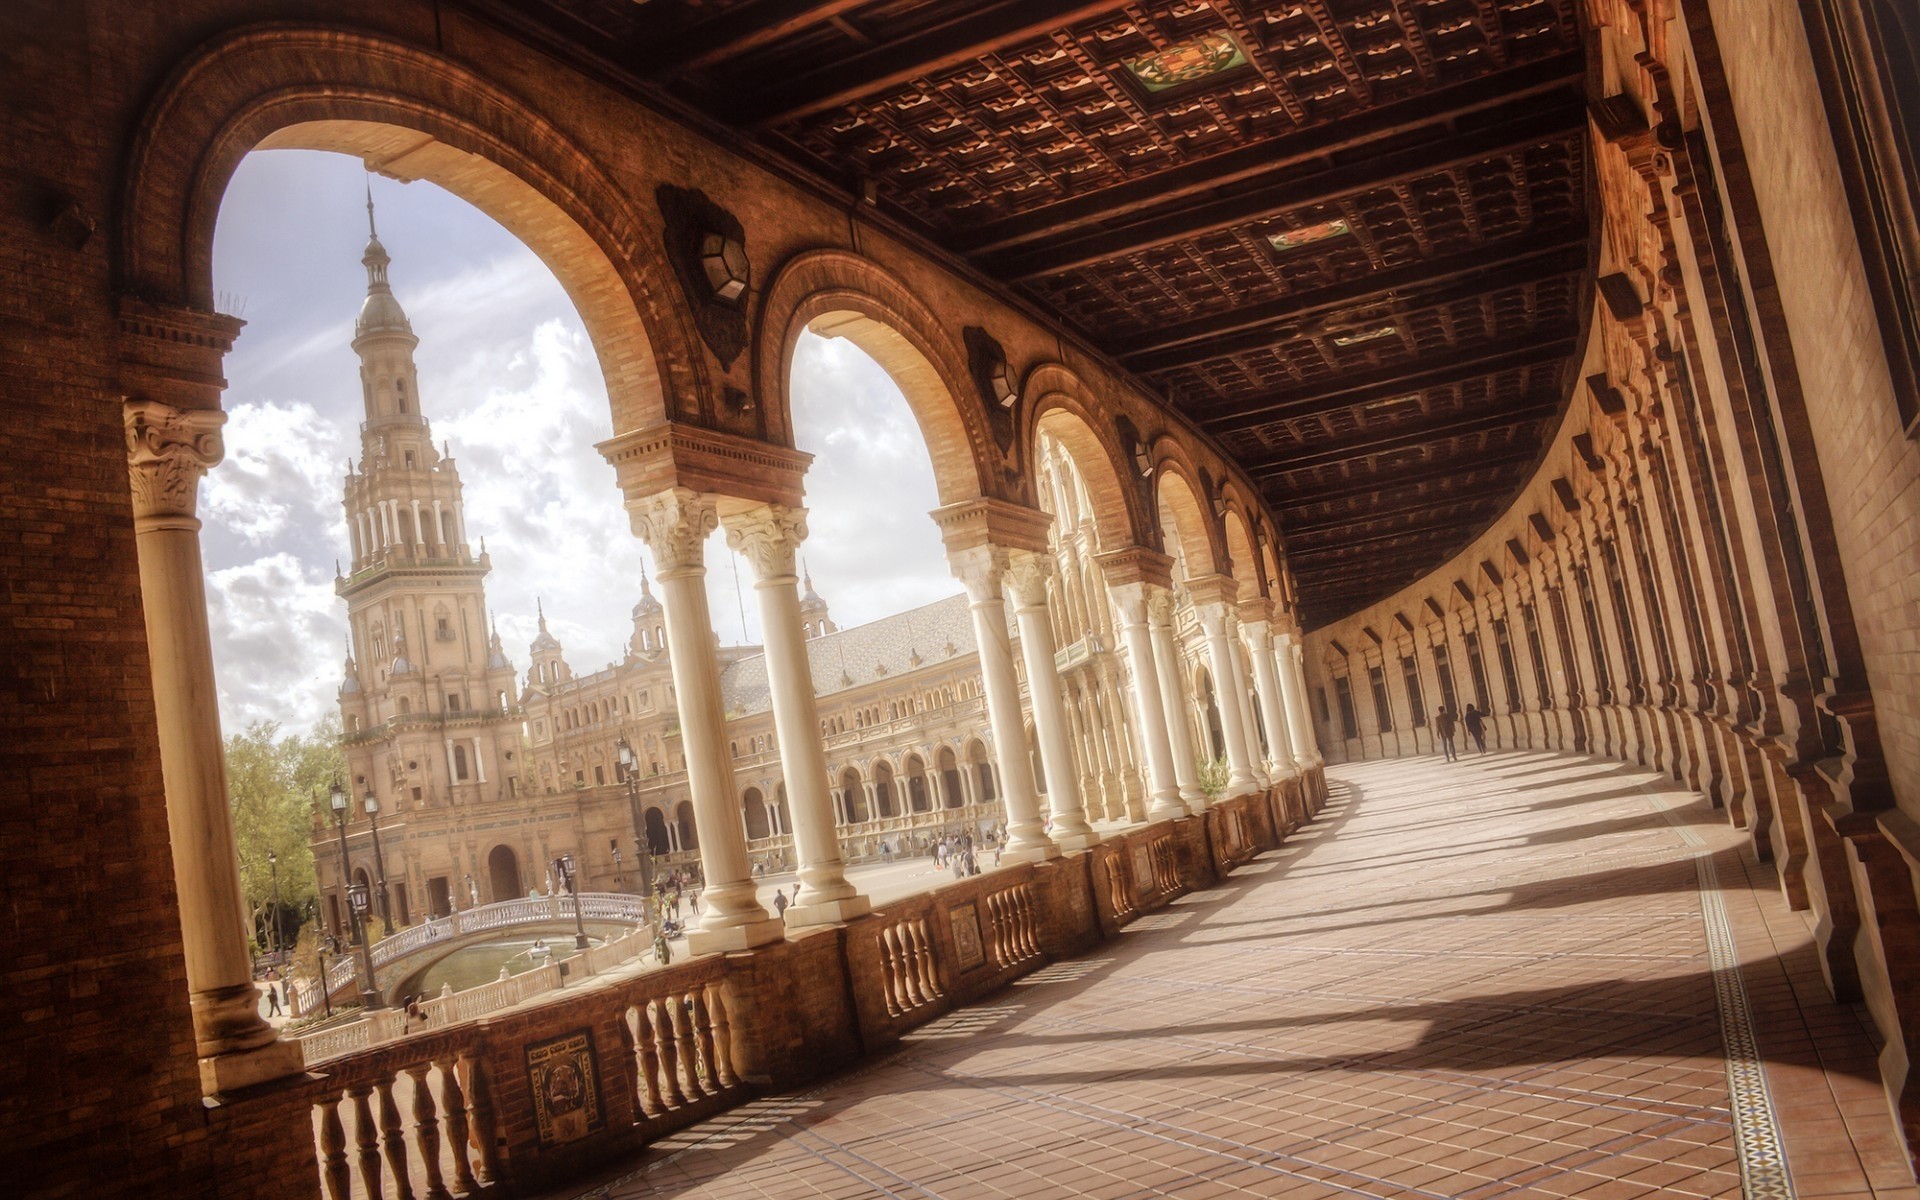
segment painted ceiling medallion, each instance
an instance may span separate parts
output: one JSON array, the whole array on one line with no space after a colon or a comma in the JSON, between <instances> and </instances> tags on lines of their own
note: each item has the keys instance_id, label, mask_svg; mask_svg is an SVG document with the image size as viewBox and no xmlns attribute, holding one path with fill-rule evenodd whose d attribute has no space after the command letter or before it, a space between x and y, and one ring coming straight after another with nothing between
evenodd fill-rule
<instances>
[{"instance_id":1,"label":"painted ceiling medallion","mask_svg":"<svg viewBox=\"0 0 1920 1200\"><path fill-rule=\"evenodd\" d=\"M1123 65L1149 93L1158 93L1245 65L1249 62L1240 45L1227 33L1216 31L1152 54L1123 61Z\"/></svg>"},{"instance_id":2,"label":"painted ceiling medallion","mask_svg":"<svg viewBox=\"0 0 1920 1200\"><path fill-rule=\"evenodd\" d=\"M1345 218L1335 218L1329 220L1267 235L1270 243L1276 251L1284 251L1346 235L1351 233L1351 226Z\"/></svg>"}]
</instances>

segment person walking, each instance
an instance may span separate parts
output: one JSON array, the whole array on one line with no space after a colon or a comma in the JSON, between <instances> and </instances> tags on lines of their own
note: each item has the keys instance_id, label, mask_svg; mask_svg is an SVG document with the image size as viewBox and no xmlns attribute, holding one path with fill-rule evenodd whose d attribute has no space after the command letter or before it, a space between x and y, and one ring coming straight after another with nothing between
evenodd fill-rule
<instances>
[{"instance_id":1,"label":"person walking","mask_svg":"<svg viewBox=\"0 0 1920 1200\"><path fill-rule=\"evenodd\" d=\"M774 905L776 912L776 916L783 917L790 903L783 890L777 889L774 901Z\"/></svg>"},{"instance_id":2,"label":"person walking","mask_svg":"<svg viewBox=\"0 0 1920 1200\"><path fill-rule=\"evenodd\" d=\"M270 971L265 983L268 1017L284 1016L278 986L274 979Z\"/></svg>"},{"instance_id":3,"label":"person walking","mask_svg":"<svg viewBox=\"0 0 1920 1200\"><path fill-rule=\"evenodd\" d=\"M1486 753L1485 729L1484 714L1479 711L1474 704L1469 704L1462 719L1468 736L1472 739L1480 754Z\"/></svg>"},{"instance_id":4,"label":"person walking","mask_svg":"<svg viewBox=\"0 0 1920 1200\"><path fill-rule=\"evenodd\" d=\"M1456 719L1449 709L1443 706L1436 714L1435 725L1436 732L1441 742L1446 761L1457 761L1457 753L1455 745Z\"/></svg>"}]
</instances>

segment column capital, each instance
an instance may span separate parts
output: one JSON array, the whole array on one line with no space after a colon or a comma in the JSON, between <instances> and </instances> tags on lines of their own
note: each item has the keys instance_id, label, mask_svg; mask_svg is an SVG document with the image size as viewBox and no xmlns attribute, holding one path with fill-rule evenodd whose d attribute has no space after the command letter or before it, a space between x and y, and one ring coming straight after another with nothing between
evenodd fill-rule
<instances>
[{"instance_id":1,"label":"column capital","mask_svg":"<svg viewBox=\"0 0 1920 1200\"><path fill-rule=\"evenodd\" d=\"M1147 547L1130 546L1095 555L1094 560L1107 583L1111 586L1138 582L1171 587L1173 557Z\"/></svg>"},{"instance_id":2,"label":"column capital","mask_svg":"<svg viewBox=\"0 0 1920 1200\"><path fill-rule=\"evenodd\" d=\"M1108 584L1108 591L1114 605L1118 609L1124 625L1130 626L1146 624L1150 613L1150 598L1148 590L1152 585L1140 580Z\"/></svg>"},{"instance_id":3,"label":"column capital","mask_svg":"<svg viewBox=\"0 0 1920 1200\"><path fill-rule=\"evenodd\" d=\"M1207 604L1230 606L1238 604L1239 584L1229 576L1219 573L1187 578L1185 585L1196 606Z\"/></svg>"},{"instance_id":4,"label":"column capital","mask_svg":"<svg viewBox=\"0 0 1920 1200\"><path fill-rule=\"evenodd\" d=\"M1175 593L1171 587L1150 583L1145 585L1149 621L1151 625L1171 627L1173 622L1177 604Z\"/></svg>"},{"instance_id":5,"label":"column capital","mask_svg":"<svg viewBox=\"0 0 1920 1200\"><path fill-rule=\"evenodd\" d=\"M1196 615L1208 637L1226 636L1231 633L1229 604L1223 600L1201 600L1197 598L1194 605Z\"/></svg>"},{"instance_id":6,"label":"column capital","mask_svg":"<svg viewBox=\"0 0 1920 1200\"><path fill-rule=\"evenodd\" d=\"M224 449L220 430L227 417L220 409L187 409L148 399L129 400L123 411L135 518L193 518L197 505L197 484L204 473L222 460Z\"/></svg>"},{"instance_id":7,"label":"column capital","mask_svg":"<svg viewBox=\"0 0 1920 1200\"><path fill-rule=\"evenodd\" d=\"M796 580L796 552L808 535L806 508L773 503L759 505L726 514L719 519L725 527L727 546L747 559L758 582Z\"/></svg>"},{"instance_id":8,"label":"column capital","mask_svg":"<svg viewBox=\"0 0 1920 1200\"><path fill-rule=\"evenodd\" d=\"M971 601L976 603L1001 599L1003 582L1011 564L1012 551L1003 546L988 544L977 544L962 549L950 550L948 556L951 571L963 585Z\"/></svg>"},{"instance_id":9,"label":"column capital","mask_svg":"<svg viewBox=\"0 0 1920 1200\"><path fill-rule=\"evenodd\" d=\"M1054 518L1044 511L989 498L981 498L944 506L931 512L950 556L984 545L1046 553L1048 549L1048 533Z\"/></svg>"},{"instance_id":10,"label":"column capital","mask_svg":"<svg viewBox=\"0 0 1920 1200\"><path fill-rule=\"evenodd\" d=\"M702 568L705 539L718 527L718 514L713 498L688 488L676 487L627 503L633 531L646 542L654 554L660 577L667 578L673 573Z\"/></svg>"},{"instance_id":11,"label":"column capital","mask_svg":"<svg viewBox=\"0 0 1920 1200\"><path fill-rule=\"evenodd\" d=\"M1250 618L1243 613L1240 617L1240 624L1252 649L1258 652L1264 652L1269 646L1272 634L1271 627L1265 616Z\"/></svg>"},{"instance_id":12,"label":"column capital","mask_svg":"<svg viewBox=\"0 0 1920 1200\"><path fill-rule=\"evenodd\" d=\"M1056 562L1050 554L1022 550L1009 552L1009 562L1003 577L1004 584L1014 600L1017 610L1043 608L1047 601L1048 584L1056 572Z\"/></svg>"}]
</instances>

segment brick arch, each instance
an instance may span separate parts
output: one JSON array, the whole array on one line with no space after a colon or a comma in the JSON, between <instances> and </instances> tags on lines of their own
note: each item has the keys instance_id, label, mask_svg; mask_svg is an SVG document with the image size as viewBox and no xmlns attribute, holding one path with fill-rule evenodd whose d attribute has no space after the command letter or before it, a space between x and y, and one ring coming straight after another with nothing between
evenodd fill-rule
<instances>
[{"instance_id":1,"label":"brick arch","mask_svg":"<svg viewBox=\"0 0 1920 1200\"><path fill-rule=\"evenodd\" d=\"M1170 519L1191 573L1200 575L1226 572L1226 551L1220 528L1207 507L1206 495L1190 457L1172 439L1163 437L1154 444L1154 491L1158 509L1163 509ZM1161 521L1161 513L1156 510L1156 523Z\"/></svg>"},{"instance_id":2,"label":"brick arch","mask_svg":"<svg viewBox=\"0 0 1920 1200\"><path fill-rule=\"evenodd\" d=\"M1225 500L1226 510L1220 521L1231 569L1227 573L1238 583L1238 598L1244 601L1266 593L1262 563L1254 548L1248 516L1237 498L1230 495Z\"/></svg>"},{"instance_id":3,"label":"brick arch","mask_svg":"<svg viewBox=\"0 0 1920 1200\"><path fill-rule=\"evenodd\" d=\"M422 48L348 30L262 23L211 42L174 73L147 111L129 157L116 261L121 291L137 300L213 312L212 241L220 202L240 159L257 148L305 148L352 154L396 178L429 180L475 205L527 244L555 274L577 308L596 349L618 431L656 424L675 411L695 411L706 382L689 317L674 303L657 233L587 153L533 109L475 72Z\"/></svg>"},{"instance_id":4,"label":"brick arch","mask_svg":"<svg viewBox=\"0 0 1920 1200\"><path fill-rule=\"evenodd\" d=\"M1132 485L1139 477L1124 448L1119 446L1110 419L1103 420L1097 403L1078 376L1062 365L1047 362L1030 371L1022 389L1032 415L1023 441L1028 462L1036 462L1041 432L1061 441L1090 492L1103 551L1137 545L1157 548L1160 543L1157 521L1146 511L1146 490Z\"/></svg>"},{"instance_id":5,"label":"brick arch","mask_svg":"<svg viewBox=\"0 0 1920 1200\"><path fill-rule=\"evenodd\" d=\"M790 387L792 359L800 334L809 329L823 336L847 338L881 365L902 391L921 430L933 468L940 503L945 506L1006 490L993 485L1003 474L998 465L1003 458L975 396L963 346L936 314L880 265L851 252L825 249L801 253L782 265L762 300L755 351L755 388L766 409L767 439L784 446L793 446Z\"/></svg>"}]
</instances>

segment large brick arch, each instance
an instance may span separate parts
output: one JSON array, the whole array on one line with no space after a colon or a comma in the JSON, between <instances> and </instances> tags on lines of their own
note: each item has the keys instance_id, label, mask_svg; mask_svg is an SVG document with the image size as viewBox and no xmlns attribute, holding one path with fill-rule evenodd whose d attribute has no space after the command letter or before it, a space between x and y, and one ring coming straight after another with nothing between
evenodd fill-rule
<instances>
[{"instance_id":1,"label":"large brick arch","mask_svg":"<svg viewBox=\"0 0 1920 1200\"><path fill-rule=\"evenodd\" d=\"M1116 440L1110 418L1102 419L1100 407L1079 377L1061 364L1047 363L1030 370L1022 389L1032 420L1022 441L1029 464L1035 461L1041 431L1059 439L1073 459L1093 499L1094 515L1103 551L1134 546L1159 547L1158 523L1146 509L1146 490L1133 484L1139 475Z\"/></svg>"},{"instance_id":2,"label":"large brick arch","mask_svg":"<svg viewBox=\"0 0 1920 1200\"><path fill-rule=\"evenodd\" d=\"M1160 508L1169 514L1190 573L1195 576L1228 572L1227 554L1222 532L1209 510L1206 490L1202 485L1197 467L1184 446L1169 435L1155 440L1151 453L1154 461L1155 522L1160 523Z\"/></svg>"},{"instance_id":3,"label":"large brick arch","mask_svg":"<svg viewBox=\"0 0 1920 1200\"><path fill-rule=\"evenodd\" d=\"M1262 564L1253 544L1248 515L1236 496L1228 495L1225 500L1226 510L1220 520L1231 566L1229 573L1237 582L1239 598L1244 601L1266 593Z\"/></svg>"},{"instance_id":4,"label":"large brick arch","mask_svg":"<svg viewBox=\"0 0 1920 1200\"><path fill-rule=\"evenodd\" d=\"M659 236L622 189L590 156L539 113L477 72L432 51L349 30L263 23L211 41L176 70L147 109L129 155L116 248L119 289L140 301L213 312L212 242L219 205L239 160L257 148L308 148L352 154L397 179L427 179L476 205L525 242L552 269L579 311L596 349L611 402L615 432L657 424L675 412L697 412L705 373L688 317L673 304Z\"/></svg>"},{"instance_id":5,"label":"large brick arch","mask_svg":"<svg viewBox=\"0 0 1920 1200\"><path fill-rule=\"evenodd\" d=\"M755 349L755 389L767 411L768 440L793 446L790 385L793 353L803 330L848 339L877 361L900 388L916 418L931 458L940 503L945 506L998 493L1002 455L976 402L963 345L926 304L877 263L845 250L821 249L801 253L782 265L762 300Z\"/></svg>"}]
</instances>

